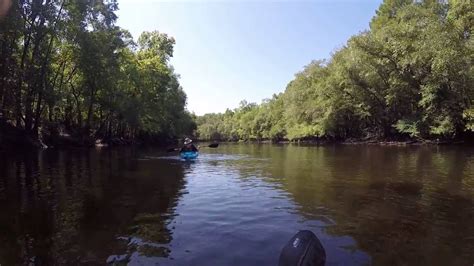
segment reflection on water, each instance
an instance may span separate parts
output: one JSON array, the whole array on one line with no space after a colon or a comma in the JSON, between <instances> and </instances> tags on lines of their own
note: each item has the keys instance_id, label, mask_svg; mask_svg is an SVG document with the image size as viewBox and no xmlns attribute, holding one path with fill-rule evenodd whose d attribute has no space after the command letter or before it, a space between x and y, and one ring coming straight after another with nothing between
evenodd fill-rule
<instances>
[{"instance_id":1,"label":"reflection on water","mask_svg":"<svg viewBox=\"0 0 474 266\"><path fill-rule=\"evenodd\" d=\"M31 262L42 265L75 264L104 264L111 254L124 253L136 250L145 255L165 255L170 252L159 244L168 244L171 240L171 232L167 227L166 221L170 221L180 190L184 187L183 168L181 164L172 164L162 161L138 161L131 159L136 156L131 150L93 151L78 150L65 152L45 151L37 153L13 154L2 154L0 170L0 265L15 265ZM127 236L126 241L118 237Z\"/></svg>"},{"instance_id":2,"label":"reflection on water","mask_svg":"<svg viewBox=\"0 0 474 266\"><path fill-rule=\"evenodd\" d=\"M461 147L371 147L349 146L305 147L286 145L228 145L204 151L195 162L185 162L156 150L115 149L58 151L50 150L34 153L0 153L0 265L13 265L31 263L45 265L68 264L106 264L233 265L277 265L279 252L288 239L299 229L309 229L317 234L327 251L328 265L472 265L474 261L474 150Z\"/></svg>"}]
</instances>

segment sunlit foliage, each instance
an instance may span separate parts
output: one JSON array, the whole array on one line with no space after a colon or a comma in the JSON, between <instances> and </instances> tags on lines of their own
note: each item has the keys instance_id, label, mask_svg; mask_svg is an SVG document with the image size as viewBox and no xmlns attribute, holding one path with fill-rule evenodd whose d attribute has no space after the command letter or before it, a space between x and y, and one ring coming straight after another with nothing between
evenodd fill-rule
<instances>
[{"instance_id":1,"label":"sunlit foliage","mask_svg":"<svg viewBox=\"0 0 474 266\"><path fill-rule=\"evenodd\" d=\"M192 132L193 128L192 118L185 108L186 96L169 61L173 54L174 38L157 31L143 33L136 44L127 31L115 25L118 6L116 1L95 0L73 1L58 0L42 1L14 0L10 10L0 22L0 118L33 136L38 137L44 129L53 129L86 138L136 137L146 135L154 135L170 138Z\"/></svg>"},{"instance_id":2,"label":"sunlit foliage","mask_svg":"<svg viewBox=\"0 0 474 266\"><path fill-rule=\"evenodd\" d=\"M325 138L339 139L354 138L387 138L396 137L427 138L457 138L473 129L474 70L473 66L474 48L472 37L474 14L472 1L439 1L385 0L370 23L370 29L350 38L345 46L333 54L328 61L315 61L306 66L287 86L285 92L259 105L245 103L241 107L223 114L206 115L197 119L199 136L204 139L215 138L233 140L288 139Z\"/></svg>"}]
</instances>

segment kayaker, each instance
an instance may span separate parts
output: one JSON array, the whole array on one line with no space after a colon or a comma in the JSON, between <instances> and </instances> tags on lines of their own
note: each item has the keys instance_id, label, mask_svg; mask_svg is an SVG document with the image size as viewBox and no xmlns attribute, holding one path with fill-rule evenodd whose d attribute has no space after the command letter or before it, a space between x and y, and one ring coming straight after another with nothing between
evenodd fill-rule
<instances>
[{"instance_id":1,"label":"kayaker","mask_svg":"<svg viewBox=\"0 0 474 266\"><path fill-rule=\"evenodd\" d=\"M189 138L185 138L184 142L184 146L181 148L180 152L188 152L192 151L193 152L197 152L198 150L194 144L192 144L192 140Z\"/></svg>"}]
</instances>

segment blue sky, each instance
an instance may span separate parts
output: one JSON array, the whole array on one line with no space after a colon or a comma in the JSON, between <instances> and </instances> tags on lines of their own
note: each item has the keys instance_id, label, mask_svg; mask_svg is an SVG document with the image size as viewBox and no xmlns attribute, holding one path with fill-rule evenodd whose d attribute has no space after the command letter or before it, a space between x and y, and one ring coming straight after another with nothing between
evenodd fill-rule
<instances>
[{"instance_id":1,"label":"blue sky","mask_svg":"<svg viewBox=\"0 0 474 266\"><path fill-rule=\"evenodd\" d=\"M118 25L129 30L136 39L142 31L158 30L176 38L174 54L171 62L180 77L180 82L188 96L188 109L199 115L211 112L222 112L229 108L236 108L241 100L259 103L266 98L271 98L274 93L284 92L286 86L303 67L315 59L327 59L336 50L344 45L349 37L368 28L370 21L382 0L308 1L281 1L257 0L198 1L119 0Z\"/></svg>"}]
</instances>

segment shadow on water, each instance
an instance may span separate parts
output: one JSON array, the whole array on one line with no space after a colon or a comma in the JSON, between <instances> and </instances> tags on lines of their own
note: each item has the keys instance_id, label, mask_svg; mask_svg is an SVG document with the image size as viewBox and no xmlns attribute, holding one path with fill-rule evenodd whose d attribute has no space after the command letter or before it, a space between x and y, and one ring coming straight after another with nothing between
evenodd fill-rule
<instances>
[{"instance_id":1,"label":"shadow on water","mask_svg":"<svg viewBox=\"0 0 474 266\"><path fill-rule=\"evenodd\" d=\"M174 209L184 187L184 170L182 164L175 164L162 161L137 161L135 151L128 149L104 150L49 151L14 154L3 154L0 163L0 265L14 265L31 263L45 265L98 264L120 260L125 261L133 254L142 254L146 256L167 256L169 252L167 245L172 240L172 233L167 227L167 223L174 215Z\"/></svg>"},{"instance_id":2,"label":"shadow on water","mask_svg":"<svg viewBox=\"0 0 474 266\"><path fill-rule=\"evenodd\" d=\"M384 147L336 146L313 147L262 145L230 145L223 148L225 153L244 154L254 158L267 158L253 163L249 160L241 164L231 162L233 166L240 169L242 177L257 175L267 182L276 184L278 188L288 192L288 196L295 202L298 213L308 220L320 220L326 224L324 231L334 236L351 236L357 243L353 248L363 250L369 254L373 265L472 265L474 259L474 151L461 147ZM323 239L323 244L330 245L334 239Z\"/></svg>"}]
</instances>

